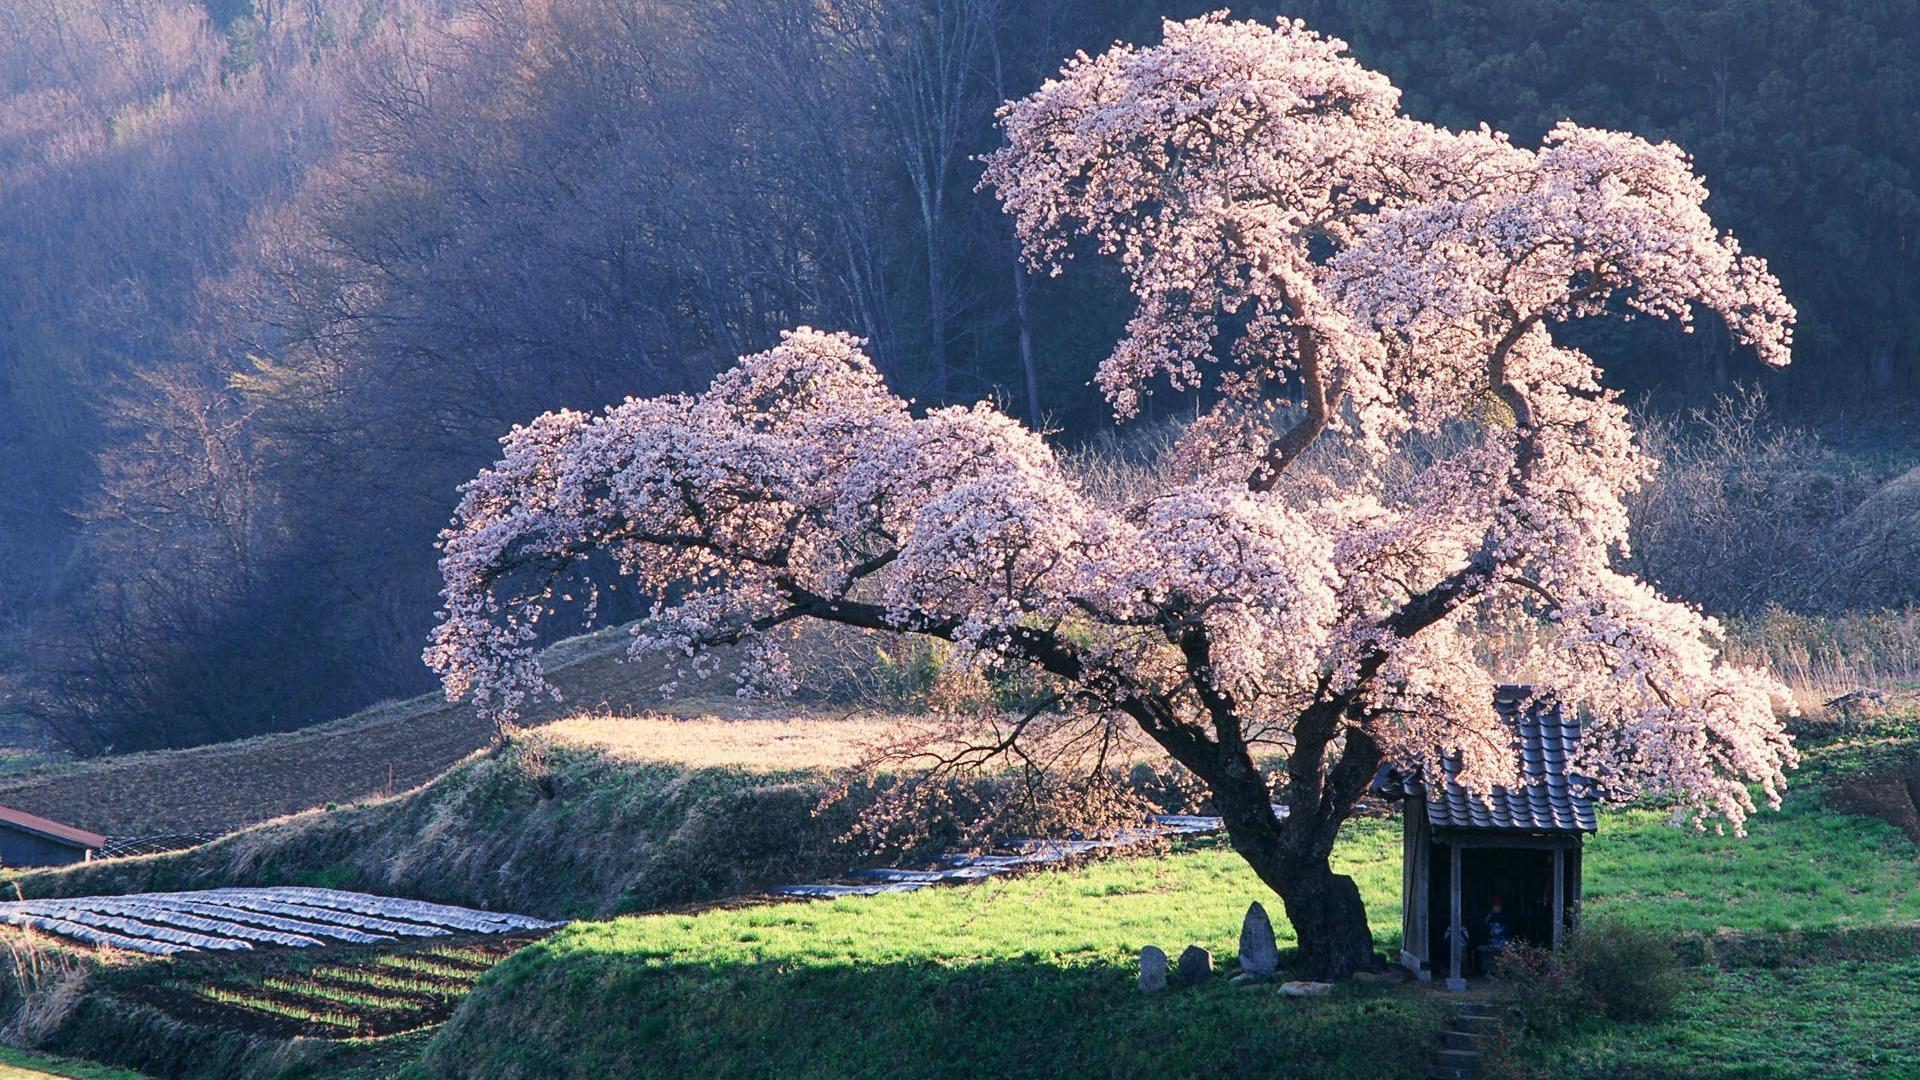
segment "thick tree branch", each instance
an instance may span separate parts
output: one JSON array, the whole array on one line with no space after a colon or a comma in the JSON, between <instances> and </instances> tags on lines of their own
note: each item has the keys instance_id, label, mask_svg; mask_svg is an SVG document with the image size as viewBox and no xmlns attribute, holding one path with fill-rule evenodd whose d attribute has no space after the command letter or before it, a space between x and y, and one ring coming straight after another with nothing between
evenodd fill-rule
<instances>
[{"instance_id":1,"label":"thick tree branch","mask_svg":"<svg viewBox=\"0 0 1920 1080\"><path fill-rule=\"evenodd\" d=\"M1269 443L1265 454L1248 479L1249 490L1266 493L1276 487L1285 471L1308 449L1330 423L1333 405L1323 376L1318 335L1301 326L1296 332L1299 354L1299 370L1305 415L1284 433Z\"/></svg>"}]
</instances>

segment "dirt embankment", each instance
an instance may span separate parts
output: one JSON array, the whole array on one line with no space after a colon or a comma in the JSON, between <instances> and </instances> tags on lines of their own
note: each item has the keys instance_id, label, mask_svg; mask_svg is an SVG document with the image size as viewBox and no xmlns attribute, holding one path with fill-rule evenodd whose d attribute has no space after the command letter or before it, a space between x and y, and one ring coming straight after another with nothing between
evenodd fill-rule
<instances>
[{"instance_id":1,"label":"dirt embankment","mask_svg":"<svg viewBox=\"0 0 1920 1080\"><path fill-rule=\"evenodd\" d=\"M1847 812L1877 817L1898 827L1916 843L1920 843L1920 760L1903 765L1887 768L1847 778L1832 789L1828 798L1837 808Z\"/></svg>"}]
</instances>

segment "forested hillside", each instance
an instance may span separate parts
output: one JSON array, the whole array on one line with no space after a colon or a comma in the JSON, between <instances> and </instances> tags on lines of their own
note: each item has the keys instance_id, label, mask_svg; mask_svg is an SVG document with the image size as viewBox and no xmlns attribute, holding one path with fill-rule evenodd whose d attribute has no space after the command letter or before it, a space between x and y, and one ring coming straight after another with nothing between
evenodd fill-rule
<instances>
[{"instance_id":1,"label":"forested hillside","mask_svg":"<svg viewBox=\"0 0 1920 1080\"><path fill-rule=\"evenodd\" d=\"M893 385L922 403L1000 398L1016 414L1091 441L1112 427L1087 377L1129 316L1114 278L1090 265L1058 279L1026 275L997 202L975 189L998 101L1030 92L1071 50L1157 37L1156 20L1218 5L1083 0L0 0L0 683L9 711L41 717L78 752L194 743L311 722L431 685L419 655L436 606L435 535L502 431L545 410L690 388L794 324L858 332ZM1813 426L1911 404L1920 393L1920 310L1916 310L1920 0L1621 0L1307 0L1239 7L1236 15L1303 17L1412 90L1411 112L1452 125L1490 124L1530 143L1562 116L1677 141L1713 187L1713 217L1768 257L1802 314L1793 368L1766 374L1711 324L1687 338L1608 333L1588 343L1622 388L1674 410L1758 381L1775 410ZM1760 520L1786 504L1842 517L1871 487L1794 442L1804 475L1784 492L1749 484L1678 499L1662 523L1675 551L1702 535L1671 523L1728 494ZM1805 595L1700 583L1696 559L1663 574L1722 612L1822 605ZM1675 455L1712 486L1714 452L1769 452L1677 431ZM1162 397L1142 423L1177 420L1192 404ZM1750 519L1730 510L1706 524L1751 539ZM1741 566L1779 565L1777 545L1745 549ZM1897 607L1902 586L1879 583L1870 601Z\"/></svg>"}]
</instances>

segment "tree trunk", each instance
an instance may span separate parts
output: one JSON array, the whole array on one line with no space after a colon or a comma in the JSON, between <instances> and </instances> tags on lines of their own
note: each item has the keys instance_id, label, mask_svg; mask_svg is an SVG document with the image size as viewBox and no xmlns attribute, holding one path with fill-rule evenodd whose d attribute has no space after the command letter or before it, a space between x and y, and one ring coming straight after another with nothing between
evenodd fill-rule
<instances>
[{"instance_id":1,"label":"tree trunk","mask_svg":"<svg viewBox=\"0 0 1920 1080\"><path fill-rule=\"evenodd\" d=\"M1028 422L1031 429L1036 432L1042 431L1042 411L1040 406L1037 367L1033 352L1029 312L1027 270L1021 262L1017 248L1012 267L1017 319L1018 345L1026 389Z\"/></svg>"},{"instance_id":2,"label":"tree trunk","mask_svg":"<svg viewBox=\"0 0 1920 1080\"><path fill-rule=\"evenodd\" d=\"M1307 972L1317 978L1338 979L1379 966L1364 905L1353 878L1333 873L1324 859L1317 866L1305 867L1289 877L1285 888L1276 888L1297 937L1301 960Z\"/></svg>"},{"instance_id":3,"label":"tree trunk","mask_svg":"<svg viewBox=\"0 0 1920 1080\"><path fill-rule=\"evenodd\" d=\"M1301 963L1310 977L1334 980L1379 967L1365 907L1354 880L1332 872L1329 856L1346 813L1326 806L1296 808L1288 818L1276 821L1269 807L1268 788L1255 772L1237 769L1209 786L1234 849L1280 898L1296 935Z\"/></svg>"},{"instance_id":4,"label":"tree trunk","mask_svg":"<svg viewBox=\"0 0 1920 1080\"><path fill-rule=\"evenodd\" d=\"M1353 878L1333 873L1327 856L1304 852L1290 855L1287 843L1242 845L1228 828L1235 847L1265 884L1278 894L1296 936L1301 964L1308 976L1328 980L1343 979L1357 972L1380 967L1364 904Z\"/></svg>"},{"instance_id":5,"label":"tree trunk","mask_svg":"<svg viewBox=\"0 0 1920 1080\"><path fill-rule=\"evenodd\" d=\"M953 381L947 349L947 320L945 271L940 248L940 206L936 202L923 214L926 233L927 280L929 311L929 359L932 372L933 397L936 404L949 404L953 393Z\"/></svg>"}]
</instances>

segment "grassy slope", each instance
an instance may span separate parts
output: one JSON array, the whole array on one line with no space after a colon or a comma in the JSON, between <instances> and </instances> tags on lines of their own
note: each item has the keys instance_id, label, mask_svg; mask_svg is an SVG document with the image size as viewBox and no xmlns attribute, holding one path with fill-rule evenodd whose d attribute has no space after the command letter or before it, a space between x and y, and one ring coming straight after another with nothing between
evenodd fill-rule
<instances>
[{"instance_id":1,"label":"grassy slope","mask_svg":"<svg viewBox=\"0 0 1920 1080\"><path fill-rule=\"evenodd\" d=\"M1667 827L1664 814L1633 810L1606 816L1599 834L1589 842L1585 873L1588 910L1607 911L1670 933L1778 932L1920 922L1920 885L1914 845L1889 824L1872 818L1836 814L1824 809L1816 792L1796 792L1781 813L1763 813L1752 820L1749 837L1741 839Z\"/></svg>"},{"instance_id":2,"label":"grassy slope","mask_svg":"<svg viewBox=\"0 0 1920 1080\"><path fill-rule=\"evenodd\" d=\"M1587 876L1590 911L1679 932L1687 955L1719 961L1693 970L1693 989L1682 997L1673 1016L1653 1023L1623 1026L1590 1021L1556 1039L1519 1046L1519 1062L1539 1076L1584 1080L1620 1077L1781 1080L1815 1077L1920 1077L1920 931L1920 849L1886 821L1831 811L1823 787L1854 782L1861 770L1914 761L1915 740L1869 738L1814 750L1783 811L1755 817L1750 838L1733 841L1661 826L1656 814L1634 811L1610 815L1589 848Z\"/></svg>"},{"instance_id":3,"label":"grassy slope","mask_svg":"<svg viewBox=\"0 0 1920 1080\"><path fill-rule=\"evenodd\" d=\"M1375 1055L1432 1041L1427 999L1382 987L1345 988L1329 1002L1282 1002L1221 987L1143 1002L1131 988L1134 950L1150 940L1174 952L1192 939L1230 956L1240 913L1262 890L1230 854L1203 850L1160 860L1128 860L990 885L828 905L792 905L577 925L489 977L426 1059L442 1074L528 1076L687 1070L828 1075L1078 1071L1118 1075L1299 1069L1302 1075L1394 1075ZM548 756L558 797L539 799L518 756L472 758L419 792L279 821L198 851L14 878L31 896L256 882L316 882L569 916L596 916L700 899L840 868L848 854L832 843L841 823L810 818L818 774L752 772L736 766L776 752L793 765L837 744L827 732L672 724L642 733L576 720ZM1898 740L1816 754L1784 812L1760 816L1746 841L1669 829L1651 812L1610 813L1588 852L1589 908L1717 939L1888 930L1851 941L1845 961L1803 952L1778 971L1704 969L1678 1020L1634 1028L1594 1027L1527 1051L1547 1075L1657 1074L1664 1059L1687 1075L1920 1075L1910 1047L1880 1029L1912 1004L1897 988L1920 944L1915 849L1888 824L1824 811L1811 781L1912 755ZM1397 924L1398 843L1391 824L1365 824L1340 852L1358 866L1385 949ZM1881 997L1837 1014L1831 1038L1822 1026L1850 986ZM701 767L635 760L678 747ZM1357 1015L1376 1038L1351 1038ZM1774 1074L1741 1063L1784 1061Z\"/></svg>"},{"instance_id":4,"label":"grassy slope","mask_svg":"<svg viewBox=\"0 0 1920 1080\"><path fill-rule=\"evenodd\" d=\"M704 1075L826 1077L1025 1075L1239 1075L1322 1077L1409 1075L1426 1061L1444 1004L1433 996L1356 983L1323 1000L1300 1001L1214 983L1143 1000L1132 983L1137 949L1152 942L1175 954L1191 941L1231 957L1245 905L1267 893L1231 851L1212 848L1164 858L1115 860L976 886L824 903L798 904L577 924L506 961L433 1042L426 1059L433 1074L499 1077ZM1389 821L1360 826L1339 853L1342 865L1358 876L1383 925L1393 924L1398 886L1398 829ZM1353 1024L1362 1017L1374 1037L1353 1039Z\"/></svg>"},{"instance_id":5,"label":"grassy slope","mask_svg":"<svg viewBox=\"0 0 1920 1080\"><path fill-rule=\"evenodd\" d=\"M1676 1080L1801 1080L1808 1077L1920 1077L1920 1027L1913 1019L1920 1010L1920 961L1910 957L1880 961L1838 960L1771 969L1708 969L1695 973L1696 987L1681 999L1675 1014L1659 1022L1637 1025L1587 1024L1565 1039L1526 1048L1526 1063L1543 1075L1570 1080L1609 1080L1616 1077L1664 1077Z\"/></svg>"},{"instance_id":6,"label":"grassy slope","mask_svg":"<svg viewBox=\"0 0 1920 1080\"><path fill-rule=\"evenodd\" d=\"M1360 986L1306 1005L1224 987L1142 1001L1131 985L1137 948L1151 942L1175 952L1192 940L1230 957L1241 911L1264 891L1231 853L1216 848L1154 860L1122 860L983 886L820 904L630 918L576 925L501 965L435 1039L424 1061L434 1076L670 1075L695 1068L721 1075L955 1075L986 1071L1042 1076L1066 1068L1096 1076L1268 1071L1273 1075L1399 1075L1392 1057L1409 1044L1430 1051L1430 1001L1421 993ZM1828 1032L1822 1016L1848 985L1870 994L1896 982L1920 953L1920 860L1913 845L1885 822L1827 811L1817 791L1801 790L1780 811L1756 817L1746 840L1671 829L1657 813L1608 813L1587 861L1588 913L1636 919L1709 940L1882 928L1900 958L1855 962L1800 956L1801 967L1772 971L1703 969L1678 1019L1636 1028L1599 1027L1529 1053L1544 1075L1627 1075L1671 1057L1682 1076L1874 1075L1920 1074L1913 1037L1880 1029L1915 1002L1916 990L1850 1007ZM1399 850L1397 825L1367 821L1344 842L1338 857L1360 880L1383 950L1397 947ZM1354 1040L1351 1025L1362 1008L1370 1037ZM1776 999L1793 1010L1785 1026L1770 1019ZM1771 1059L1784 1071L1751 1071Z\"/></svg>"},{"instance_id":7,"label":"grassy slope","mask_svg":"<svg viewBox=\"0 0 1920 1080\"><path fill-rule=\"evenodd\" d=\"M599 914L716 897L838 869L846 860L833 843L847 823L838 817L815 818L818 778L629 761L614 753L557 745L544 756L556 797L543 800L518 753L471 758L431 785L402 797L292 817L187 852L19 874L5 882L30 896L112 893L253 883L334 885L558 916ZM147 1067L162 1075L222 1077L276 1075L291 1065L308 1069L298 1075L335 1077L368 1064L365 1058L417 1057L417 1046L289 1044L282 1037L183 1022L121 992L127 979L101 979L50 1035L49 1045L67 1053Z\"/></svg>"},{"instance_id":8,"label":"grassy slope","mask_svg":"<svg viewBox=\"0 0 1920 1080\"><path fill-rule=\"evenodd\" d=\"M466 703L449 703L437 692L386 703L322 725L189 749L146 752L9 772L0 767L0 803L111 835L228 831L317 807L389 796L426 784L493 739L495 729ZM658 693L670 670L664 661L627 662L628 627L612 627L555 642L542 653L542 663L562 699L538 698L524 704L521 725L553 725L555 739L581 745L601 745L654 760L761 768L850 764L863 745L889 730L893 717L869 709L849 720L845 701L809 706L740 700L730 674L736 661L726 649L719 652L719 671L702 679L678 675L672 696ZM809 682L830 691L869 643L809 634L795 644L796 665ZM778 734L753 730L756 723L770 725Z\"/></svg>"},{"instance_id":9,"label":"grassy slope","mask_svg":"<svg viewBox=\"0 0 1920 1080\"><path fill-rule=\"evenodd\" d=\"M801 714L782 717L573 717L521 734L499 753L473 753L428 784L405 793L287 815L186 851L52 869L0 872L0 887L35 898L260 884L299 884L349 888L566 918L597 916L723 898L743 891L838 872L859 855L839 840L852 824L852 809L872 794L860 785L832 812L815 815L820 795L836 782L829 769L858 761L866 745L891 730L891 718L828 719Z\"/></svg>"}]
</instances>

